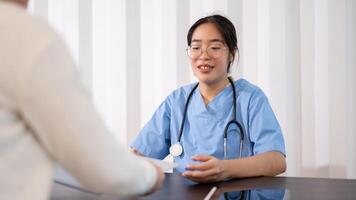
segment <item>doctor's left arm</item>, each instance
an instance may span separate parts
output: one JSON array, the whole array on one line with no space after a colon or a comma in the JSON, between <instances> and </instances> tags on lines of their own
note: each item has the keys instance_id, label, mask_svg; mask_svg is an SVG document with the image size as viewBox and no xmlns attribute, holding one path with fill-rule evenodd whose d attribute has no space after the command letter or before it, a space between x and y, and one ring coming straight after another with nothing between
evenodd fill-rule
<instances>
[{"instance_id":1,"label":"doctor's left arm","mask_svg":"<svg viewBox=\"0 0 356 200\"><path fill-rule=\"evenodd\" d=\"M250 138L253 145L253 156L229 160L220 160L214 157L207 155L199 155L192 158L193 160L202 162L202 164L193 164L187 167L188 171L184 172L183 175L197 182L209 182L220 181L229 178L244 177L267 176L273 176L282 173L286 170L285 151L284 142L281 130L277 120L270 106L267 98L261 90L256 90L252 96L251 99L248 112L249 122L248 137Z\"/></svg>"},{"instance_id":2,"label":"doctor's left arm","mask_svg":"<svg viewBox=\"0 0 356 200\"><path fill-rule=\"evenodd\" d=\"M167 156L169 152L170 140L170 131L171 109L171 105L170 98L169 96L162 102L153 115L136 137L133 142L130 146L133 152L138 155L159 159L163 159Z\"/></svg>"}]
</instances>

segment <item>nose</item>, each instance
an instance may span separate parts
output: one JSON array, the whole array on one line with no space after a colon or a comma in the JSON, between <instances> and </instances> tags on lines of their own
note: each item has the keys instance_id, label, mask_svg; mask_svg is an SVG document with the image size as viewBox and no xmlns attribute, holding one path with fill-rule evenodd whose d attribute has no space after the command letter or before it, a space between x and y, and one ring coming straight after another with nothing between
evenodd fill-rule
<instances>
[{"instance_id":1,"label":"nose","mask_svg":"<svg viewBox=\"0 0 356 200\"><path fill-rule=\"evenodd\" d=\"M201 56L200 54L199 59L206 60L206 59L210 59L210 57L208 53L207 48L203 49L201 49Z\"/></svg>"}]
</instances>

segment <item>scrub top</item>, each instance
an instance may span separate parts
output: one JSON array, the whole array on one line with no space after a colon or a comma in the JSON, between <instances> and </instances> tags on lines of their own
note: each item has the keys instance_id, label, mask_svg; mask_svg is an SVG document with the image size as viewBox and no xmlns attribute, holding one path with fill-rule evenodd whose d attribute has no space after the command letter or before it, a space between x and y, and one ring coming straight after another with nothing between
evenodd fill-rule
<instances>
[{"instance_id":1,"label":"scrub top","mask_svg":"<svg viewBox=\"0 0 356 200\"><path fill-rule=\"evenodd\" d=\"M226 124L232 119L233 114L233 93L231 85L227 85L208 105L205 105L203 98L198 87L194 92L191 98L188 106L186 119L183 132L180 143L183 147L183 154L174 158L174 162L178 164L177 171L184 172L187 164L197 163L190 158L195 155L210 155L220 159L224 159L223 137ZM242 125L245 137L244 136L242 155L246 157L270 151L277 151L285 155L285 148L284 141L280 126L272 110L267 98L261 89L244 79L240 79L234 82L236 89L237 96L236 109L237 121ZM196 83L179 88L172 92L157 109L152 117L140 132L131 145L131 147L146 156L159 159L165 158L169 153L170 146L178 142L179 129L182 122L185 104L189 94ZM235 159L239 157L240 134L237 125L230 125L227 136L227 159Z\"/></svg>"}]
</instances>

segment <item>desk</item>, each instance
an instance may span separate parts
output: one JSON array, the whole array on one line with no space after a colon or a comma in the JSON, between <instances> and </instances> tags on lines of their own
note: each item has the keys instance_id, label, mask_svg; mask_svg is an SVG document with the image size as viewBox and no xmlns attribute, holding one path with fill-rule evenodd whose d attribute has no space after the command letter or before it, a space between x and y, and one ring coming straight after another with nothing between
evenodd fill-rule
<instances>
[{"instance_id":1,"label":"desk","mask_svg":"<svg viewBox=\"0 0 356 200\"><path fill-rule=\"evenodd\" d=\"M255 178L237 179L224 182L205 184L196 184L180 176L180 174L166 174L166 178L162 189L151 195L144 197L139 197L127 198L124 200L157 200L164 199L181 200L198 199L202 200L214 185L218 188L212 197L211 200L218 199L226 192L242 191L252 189L264 189L259 191L267 191L267 193L276 194L275 191L282 192L282 197L270 199L321 199L325 200L332 199L356 199L356 180L342 179L305 178L283 177L261 177ZM83 200L113 200L118 198L102 195L97 195L81 191L55 183L54 182L52 189L51 196L51 200L64 200L68 199ZM249 193L252 200L253 194Z\"/></svg>"}]
</instances>

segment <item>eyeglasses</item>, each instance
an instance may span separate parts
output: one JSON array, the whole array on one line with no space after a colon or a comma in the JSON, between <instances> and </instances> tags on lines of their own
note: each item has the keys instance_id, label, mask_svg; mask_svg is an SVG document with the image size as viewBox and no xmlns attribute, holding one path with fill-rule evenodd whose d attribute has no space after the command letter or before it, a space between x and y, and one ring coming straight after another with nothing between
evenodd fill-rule
<instances>
[{"instance_id":1,"label":"eyeglasses","mask_svg":"<svg viewBox=\"0 0 356 200\"><path fill-rule=\"evenodd\" d=\"M208 56L214 58L214 59L219 58L223 55L223 52L227 49L225 46L219 45L211 45L207 47L205 51L207 52ZM187 51L188 56L192 59L196 59L201 56L203 52L203 48L201 46L197 45L194 45L190 46L186 49Z\"/></svg>"}]
</instances>

